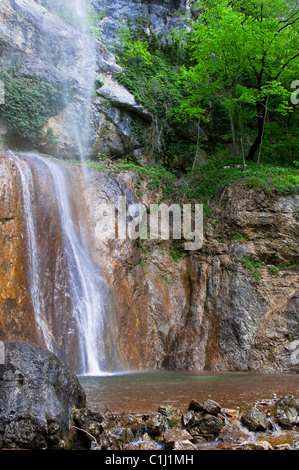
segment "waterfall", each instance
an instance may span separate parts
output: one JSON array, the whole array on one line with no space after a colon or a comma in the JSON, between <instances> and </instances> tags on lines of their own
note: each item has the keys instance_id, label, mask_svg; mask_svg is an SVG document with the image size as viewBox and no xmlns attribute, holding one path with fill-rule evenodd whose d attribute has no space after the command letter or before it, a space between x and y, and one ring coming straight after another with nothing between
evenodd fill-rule
<instances>
[{"instance_id":1,"label":"waterfall","mask_svg":"<svg viewBox=\"0 0 299 470\"><path fill-rule=\"evenodd\" d=\"M94 85L97 74L97 57L99 42L92 36L89 18L89 13L92 8L90 0L43 0L42 4L51 12L73 27L74 45L71 58L62 50L59 57L53 56L53 64L55 68L59 63L59 68L64 71L68 70L71 64L76 64L74 74L64 86L63 98L64 104L63 127L58 142L57 149L60 156L64 154L65 148L70 152L71 151L80 159L82 166L84 175L87 175L85 164L89 151L92 138L92 128L91 124L93 107L93 99ZM51 57L49 61L51 64Z\"/></svg>"},{"instance_id":2,"label":"waterfall","mask_svg":"<svg viewBox=\"0 0 299 470\"><path fill-rule=\"evenodd\" d=\"M84 241L80 240L74 223L72 217L66 169L63 165L54 162L48 159L43 158L52 175L59 208L61 226L63 235L64 245L64 252L68 267L71 280L70 286L71 290L69 293L72 299L76 319L78 323L80 347L83 371L84 374L97 375L104 371L105 365L103 326L103 299L100 287L103 282L89 255L87 247Z\"/></svg>"},{"instance_id":3,"label":"waterfall","mask_svg":"<svg viewBox=\"0 0 299 470\"><path fill-rule=\"evenodd\" d=\"M95 375L106 373L107 365L105 350L105 324L104 320L106 284L92 258L86 235L82 229L84 225L82 209L76 202L80 197L80 193L76 191L67 165L36 154L14 154L10 152L9 156L18 171L20 198L23 202L24 237L26 244L26 270L32 307L34 311L38 341L67 363L72 370L80 374ZM76 61L77 69L73 82L77 85L75 95L69 100L69 84L65 91L65 104L62 140L68 142L75 155L80 157L83 177L87 180L88 172L85 164L90 141L92 102L94 83L97 71L97 40L90 35L89 16L90 0L75 0L68 2L61 0L52 0L43 2L51 11L70 23L74 28L75 47L72 59ZM68 69L68 56L62 54L54 60L59 60L60 68ZM63 148L57 150L63 155Z\"/></svg>"},{"instance_id":4,"label":"waterfall","mask_svg":"<svg viewBox=\"0 0 299 470\"><path fill-rule=\"evenodd\" d=\"M81 163L84 176L87 176L85 165L88 151L90 136L90 127L92 103L94 84L97 70L96 57L96 41L89 40L89 47L86 47L86 37L83 35L88 35L90 28L88 20L88 8L90 8L90 0L72 0L72 7L75 20L79 25L81 32L83 33L78 45L81 53L80 64L81 75L83 82L80 91L80 100L79 107L75 109L75 114L71 114L65 119L70 119L72 130L72 135L77 147Z\"/></svg>"},{"instance_id":5,"label":"waterfall","mask_svg":"<svg viewBox=\"0 0 299 470\"><path fill-rule=\"evenodd\" d=\"M44 341L49 350L53 350L51 346L52 342L51 334L45 321L44 310L43 311L44 304L41 295L42 291L41 284L41 279L39 266L39 259L38 255L36 226L32 204L32 195L34 191L34 184L32 172L30 167L25 161L20 159L11 152L8 152L9 157L16 166L20 177L24 211L26 215L26 226L28 262L28 276L30 279L30 291L37 327L37 332L39 339Z\"/></svg>"},{"instance_id":6,"label":"waterfall","mask_svg":"<svg viewBox=\"0 0 299 470\"><path fill-rule=\"evenodd\" d=\"M72 190L67 165L34 154L15 155L10 152L10 156L17 168L21 183L20 187L24 210L28 259L28 281L39 337L46 347L70 365L74 362L73 355L78 354L77 373L84 375L101 375L106 373L106 365L104 327L105 282L93 261L86 242L79 228L85 222L81 220L82 213L77 214L78 221L74 221L71 197ZM44 232L50 229L37 216L37 205L48 196L38 194L39 188L44 192L44 182L39 179L47 177L47 184L50 188L53 199L46 202L45 207L40 207L41 211L51 211L51 225L55 226L55 233L61 234L61 247L50 254L50 248L44 240ZM51 263L51 269L43 269L44 260L47 256L54 259ZM81 196L77 192L72 198ZM77 340L78 348L74 345Z\"/></svg>"}]
</instances>

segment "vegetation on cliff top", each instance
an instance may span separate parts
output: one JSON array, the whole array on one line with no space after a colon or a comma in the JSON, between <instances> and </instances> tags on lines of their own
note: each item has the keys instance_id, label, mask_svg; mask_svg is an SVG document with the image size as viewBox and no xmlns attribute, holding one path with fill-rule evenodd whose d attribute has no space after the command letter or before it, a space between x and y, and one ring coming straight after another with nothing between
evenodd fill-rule
<instances>
[{"instance_id":1,"label":"vegetation on cliff top","mask_svg":"<svg viewBox=\"0 0 299 470\"><path fill-rule=\"evenodd\" d=\"M244 172L242 165L238 164L237 158L215 160L210 162L203 166L196 166L193 171L189 171L182 176L178 177L176 170L168 170L161 165L156 165L149 167L143 167L127 160L121 160L115 161L112 165L106 163L105 158L101 158L99 162L90 161L89 166L99 171L118 172L125 170L137 173L141 179L145 179L149 189L162 189L164 199L196 200L204 204L206 208L215 197L220 196L225 187L232 184L241 184L249 188L256 190L262 190L269 194L276 192L282 194L299 194L299 170L288 166L279 166L267 163L257 165L253 162L248 162Z\"/></svg>"}]
</instances>

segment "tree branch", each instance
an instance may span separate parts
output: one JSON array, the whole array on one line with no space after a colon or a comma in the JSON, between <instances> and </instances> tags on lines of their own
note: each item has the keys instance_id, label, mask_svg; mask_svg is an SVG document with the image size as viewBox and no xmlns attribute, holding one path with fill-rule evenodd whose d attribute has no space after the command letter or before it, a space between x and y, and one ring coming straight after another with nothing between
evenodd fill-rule
<instances>
[{"instance_id":1,"label":"tree branch","mask_svg":"<svg viewBox=\"0 0 299 470\"><path fill-rule=\"evenodd\" d=\"M284 64L278 73L274 78L274 80L277 80L282 71L288 66L290 62L294 60L295 58L299 57L299 52L297 53Z\"/></svg>"}]
</instances>

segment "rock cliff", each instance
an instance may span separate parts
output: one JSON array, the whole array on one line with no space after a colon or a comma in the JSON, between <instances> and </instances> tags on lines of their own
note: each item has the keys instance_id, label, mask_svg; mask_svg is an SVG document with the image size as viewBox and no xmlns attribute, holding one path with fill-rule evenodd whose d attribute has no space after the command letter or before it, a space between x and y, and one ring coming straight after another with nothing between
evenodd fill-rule
<instances>
[{"instance_id":1,"label":"rock cliff","mask_svg":"<svg viewBox=\"0 0 299 470\"><path fill-rule=\"evenodd\" d=\"M298 196L269 195L240 186L226 188L216 206L213 220L205 219L205 237L202 249L173 259L170 242L143 241L138 248L136 242L122 243L112 240L107 243L98 240L96 229L95 235L98 257L114 293L113 297L119 314L119 341L122 359L130 367L166 367L175 369L240 370L279 371L298 365L295 352L298 348L297 336L299 307L298 250ZM91 215L90 226L96 228L97 218L97 207L102 197L114 204L116 195L127 191L122 179L134 194L137 182L135 174L120 174L117 178L103 174L91 173L91 183L84 192L86 204ZM160 194L147 194L145 190L144 201L158 202Z\"/></svg>"},{"instance_id":2,"label":"rock cliff","mask_svg":"<svg viewBox=\"0 0 299 470\"><path fill-rule=\"evenodd\" d=\"M79 28L72 10L64 10L65 4L59 0L50 1L44 0L2 0L0 7L0 67L18 66L20 74L27 76L35 75L59 88L63 94L64 106L59 114L51 117L43 129L46 136L48 128L54 136L55 143L48 141L45 137L41 137L38 145L40 152L55 153L72 158L80 153L78 142L83 127L82 122L88 109L90 110L89 127L90 134L86 145L89 156L95 156L99 153L109 155L124 157L128 155L140 158L142 147L132 129L132 122L137 118L145 124L151 122L151 116L136 103L134 96L116 81L116 74L122 70L116 63L114 55L108 50L115 35L120 21L127 20L145 14L152 19L154 28L164 34L171 28L183 25L178 12L185 7L185 2L171 1L166 2L166 6L159 1L149 2L137 1L125 2L121 0L111 6L111 2L94 1L93 5L100 18L101 42ZM2 121L0 125L0 137L9 148L31 148ZM101 84L96 95L93 86L95 81Z\"/></svg>"},{"instance_id":3,"label":"rock cliff","mask_svg":"<svg viewBox=\"0 0 299 470\"><path fill-rule=\"evenodd\" d=\"M110 288L107 300L106 353L111 359L111 366L115 368L115 350L123 367L140 369L162 367L177 369L213 370L217 371L248 370L269 372L291 370L298 365L299 282L298 277L298 215L299 197L294 195L268 194L241 186L227 187L214 208L214 218L204 217L204 242L201 250L188 252L181 251L179 256L173 256L173 242L160 241L102 240L99 228L103 215L102 204L107 203L116 208L119 196L126 196L129 204L138 203L137 188L145 183L133 172L108 173L90 170L88 180L83 178L80 168L69 165L68 170L80 197L80 204L85 214L95 263L99 266ZM1 255L0 279L1 283L0 324L1 338L36 340L36 329L26 281L24 262L26 251L23 240L22 215L22 200L18 194L17 170L3 153L0 160L4 182L0 199L2 207L0 249ZM159 202L161 195L144 187L142 202L149 208L149 203ZM66 299L61 299L59 319L68 325L67 308ZM55 263L55 243L48 262L43 256L42 263ZM59 344L63 345L60 325L56 322ZM55 213L50 226L55 238Z\"/></svg>"}]
</instances>

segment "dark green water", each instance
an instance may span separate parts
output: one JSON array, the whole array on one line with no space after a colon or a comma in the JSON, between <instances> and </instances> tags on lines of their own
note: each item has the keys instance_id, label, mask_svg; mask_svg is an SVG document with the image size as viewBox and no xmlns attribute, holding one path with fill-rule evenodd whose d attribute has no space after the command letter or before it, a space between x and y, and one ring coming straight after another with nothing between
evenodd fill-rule
<instances>
[{"instance_id":1,"label":"dark green water","mask_svg":"<svg viewBox=\"0 0 299 470\"><path fill-rule=\"evenodd\" d=\"M105 412L106 406L113 412L123 412L146 413L157 411L158 405L173 405L184 411L188 408L189 401L193 398L203 402L206 398L211 398L219 402L222 407L233 408L264 399L272 398L274 393L279 397L284 395L291 394L299 396L299 374L263 374L241 373L215 373L168 371L156 371L136 372L100 377L79 377L80 382L86 391L88 407Z\"/></svg>"}]
</instances>

